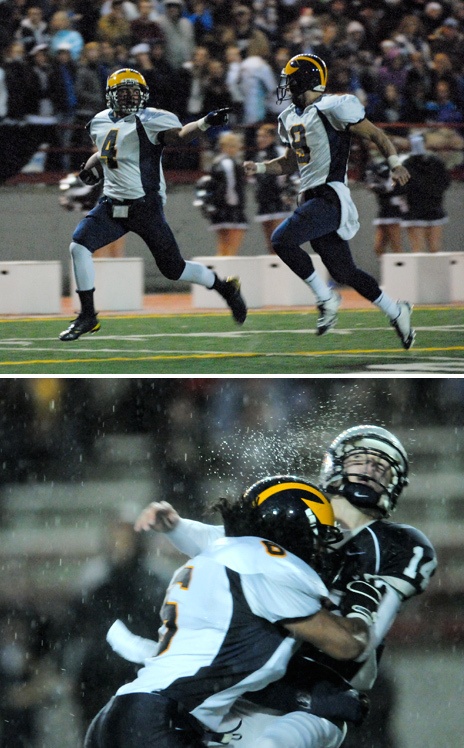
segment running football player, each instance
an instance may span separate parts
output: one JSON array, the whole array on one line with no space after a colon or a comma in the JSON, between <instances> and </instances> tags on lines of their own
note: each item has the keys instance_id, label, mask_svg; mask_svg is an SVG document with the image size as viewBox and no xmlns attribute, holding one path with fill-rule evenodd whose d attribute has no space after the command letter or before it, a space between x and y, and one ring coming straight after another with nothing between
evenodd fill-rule
<instances>
[{"instance_id":1,"label":"running football player","mask_svg":"<svg viewBox=\"0 0 464 748\"><path fill-rule=\"evenodd\" d=\"M385 638L403 603L426 589L437 565L436 554L429 540L418 530L408 525L398 524L387 521L408 481L408 458L402 443L390 432L378 426L362 425L348 429L337 436L324 454L320 479L320 489L330 495L335 517L343 533L342 541L334 545L330 558L334 570L330 590L330 598L343 615L352 608L350 585L354 584L386 585L386 591L379 606L368 646L360 658L350 663L338 662L305 645L292 662L284 680L252 698L263 707L241 701L234 706L235 713L242 717L243 748L337 748L345 738L336 715L322 733L319 715L300 710L301 693L312 689L312 684L327 683L325 696L320 694L320 686L316 689L319 711L330 717L328 710L339 697L334 690L339 686L341 694L343 681L337 681L336 675L362 691L371 688L375 680ZM174 508L168 502L154 502L141 512L135 526L137 531L152 529L164 532L179 550L188 554L196 553L223 534L223 528L179 517ZM282 709L284 687L287 715L276 718L268 714L267 709ZM370 593L366 587L366 603Z\"/></svg>"},{"instance_id":2,"label":"running football player","mask_svg":"<svg viewBox=\"0 0 464 748\"><path fill-rule=\"evenodd\" d=\"M394 182L404 186L409 178L409 173L401 164L394 145L385 133L366 118L364 107L355 95L325 95L328 73L325 62L314 54L300 54L293 57L282 71L280 83L277 89L278 103L291 98L291 104L278 116L279 135L286 148L285 153L277 158L259 163L247 161L243 165L247 174L292 174L298 168L301 179L298 206L292 215L280 224L274 232L271 239L274 251L313 291L319 313L316 329L317 335L323 335L335 325L341 298L317 275L309 255L300 246L309 240L313 248L320 256L334 281L351 287L382 310L390 320L404 348L409 349L413 345L415 333L411 326L411 305L405 301L395 301L382 291L375 279L355 265L348 242L359 230L358 214L347 185L347 170L352 133L373 142L388 162Z\"/></svg>"},{"instance_id":3,"label":"running football player","mask_svg":"<svg viewBox=\"0 0 464 748\"><path fill-rule=\"evenodd\" d=\"M81 181L89 185L96 184L103 178L103 196L99 203L78 225L73 235L70 250L81 308L80 314L59 336L62 341L72 341L87 333L93 333L101 328L94 306L94 283L95 275L92 256L97 249L118 239L130 231L139 235L148 246L162 274L170 280L180 280L199 284L217 291L226 301L236 322L242 325L246 318L247 309L240 292L240 284L237 278L220 279L212 270L199 263L184 260L172 231L166 221L163 207L166 201L166 188L161 159L164 146L174 146L191 141L209 127L226 124L230 108L215 110L197 121L182 125L177 116L167 111L146 106L149 90L142 74L134 69L120 69L108 77L106 92L107 109L97 114L88 125L90 135L98 151L90 157L80 174Z\"/></svg>"},{"instance_id":4,"label":"running football player","mask_svg":"<svg viewBox=\"0 0 464 748\"><path fill-rule=\"evenodd\" d=\"M134 681L121 686L112 700L98 713L87 733L84 748L199 748L209 741L227 742L241 720L228 717L233 704L244 692L259 690L282 676L291 657L303 640L338 660L352 659L361 655L367 645L380 594L369 614L340 617L323 608L328 591L321 577L328 546L339 538L330 503L317 487L296 476L272 476L253 484L235 503L222 499L217 506L224 520L224 534L174 573L161 612L162 625L157 652L147 660ZM351 600L365 610L363 592L353 591ZM367 583L369 591L376 589Z\"/></svg>"}]
</instances>

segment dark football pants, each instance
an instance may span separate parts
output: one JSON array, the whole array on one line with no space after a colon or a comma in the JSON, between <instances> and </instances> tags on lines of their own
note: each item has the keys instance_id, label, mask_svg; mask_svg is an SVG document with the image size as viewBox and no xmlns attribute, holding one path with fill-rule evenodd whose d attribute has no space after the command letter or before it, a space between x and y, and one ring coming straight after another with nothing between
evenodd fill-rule
<instances>
[{"instance_id":1,"label":"dark football pants","mask_svg":"<svg viewBox=\"0 0 464 748\"><path fill-rule=\"evenodd\" d=\"M182 257L176 240L173 233L166 220L161 200L160 195L147 195L129 206L129 213L128 218L112 218L112 203L104 196L99 202L77 226L72 237L73 241L84 246L92 253L98 249L118 239L130 231L139 235L149 248L161 273L170 280L179 280L185 267L185 261Z\"/></svg>"},{"instance_id":2,"label":"dark football pants","mask_svg":"<svg viewBox=\"0 0 464 748\"><path fill-rule=\"evenodd\" d=\"M373 277L356 267L348 242L340 238L337 232L340 222L341 207L337 193L331 187L323 196L310 199L297 208L292 215L276 228L271 237L274 252L304 281L314 273L314 266L310 257L300 246L309 240L312 247L319 256L335 282L352 287L361 295L370 301L375 301L381 294L381 289Z\"/></svg>"},{"instance_id":3,"label":"dark football pants","mask_svg":"<svg viewBox=\"0 0 464 748\"><path fill-rule=\"evenodd\" d=\"M115 697L99 712L92 722L85 737L84 748L204 748L205 743L193 733L176 729L174 725L175 715L169 704L157 695L148 693L135 693Z\"/></svg>"}]
</instances>

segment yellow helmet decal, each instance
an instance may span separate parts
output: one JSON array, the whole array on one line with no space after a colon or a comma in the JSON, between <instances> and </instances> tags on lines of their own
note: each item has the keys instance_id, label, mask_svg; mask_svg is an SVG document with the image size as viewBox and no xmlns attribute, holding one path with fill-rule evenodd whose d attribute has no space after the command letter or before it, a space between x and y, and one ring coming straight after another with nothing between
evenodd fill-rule
<instances>
[{"instance_id":1,"label":"yellow helmet decal","mask_svg":"<svg viewBox=\"0 0 464 748\"><path fill-rule=\"evenodd\" d=\"M137 84L145 86L147 85L145 79L141 73L133 69L123 69L116 71L110 75L107 82L107 86L110 88L120 85L126 85Z\"/></svg>"},{"instance_id":2,"label":"yellow helmet decal","mask_svg":"<svg viewBox=\"0 0 464 748\"><path fill-rule=\"evenodd\" d=\"M310 55L299 55L292 58L286 65L283 72L287 75L290 75L298 70L298 66L293 63L300 60L304 60L314 65L318 70L320 74L321 81L321 85L326 86L327 84L327 70L326 66L321 64L321 62Z\"/></svg>"},{"instance_id":3,"label":"yellow helmet decal","mask_svg":"<svg viewBox=\"0 0 464 748\"><path fill-rule=\"evenodd\" d=\"M283 491L290 490L295 490L300 491L304 494L300 498L314 513L319 521L324 525L334 526L335 520L333 510L331 505L327 498L319 490L304 483L296 482L277 483L261 492L257 498L257 504L259 505L272 496Z\"/></svg>"}]
</instances>

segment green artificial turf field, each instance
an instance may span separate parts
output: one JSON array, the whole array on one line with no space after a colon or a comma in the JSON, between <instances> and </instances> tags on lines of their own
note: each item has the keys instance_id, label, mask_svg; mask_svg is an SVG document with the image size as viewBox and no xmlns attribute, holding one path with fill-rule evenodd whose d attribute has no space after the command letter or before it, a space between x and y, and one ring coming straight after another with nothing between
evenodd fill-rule
<instances>
[{"instance_id":1,"label":"green artificial turf field","mask_svg":"<svg viewBox=\"0 0 464 748\"><path fill-rule=\"evenodd\" d=\"M464 370L464 307L415 307L412 321L417 332L416 345L409 351L404 351L387 319L377 310L340 311L337 327L321 338L315 335L316 312L312 311L251 311L243 328L235 326L228 313L161 315L148 314L101 317L102 329L97 333L66 344L58 340L58 335L69 323L62 318L0 319L0 376L29 374L48 375L101 374L174 374L179 375L304 374L358 374L387 375L391 373L418 375L422 373L439 374L462 374Z\"/></svg>"}]
</instances>

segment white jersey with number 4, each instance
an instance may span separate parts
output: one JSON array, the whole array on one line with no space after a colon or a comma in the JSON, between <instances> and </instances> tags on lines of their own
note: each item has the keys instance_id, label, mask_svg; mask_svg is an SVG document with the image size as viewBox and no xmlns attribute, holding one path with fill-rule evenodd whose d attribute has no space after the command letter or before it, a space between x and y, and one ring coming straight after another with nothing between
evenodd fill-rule
<instances>
[{"instance_id":1,"label":"white jersey with number 4","mask_svg":"<svg viewBox=\"0 0 464 748\"><path fill-rule=\"evenodd\" d=\"M299 558L270 542L255 537L227 538L217 540L175 573L168 589L161 613L164 624L160 630L160 642L157 655L147 660L134 681L121 687L116 694L158 691L177 701L212 730L226 731L231 726L223 721L237 698L247 691L258 690L283 676L290 658L299 645L287 630L276 625L280 620L312 616L321 609L321 600L329 595L327 589L317 573Z\"/></svg>"},{"instance_id":2,"label":"white jersey with number 4","mask_svg":"<svg viewBox=\"0 0 464 748\"><path fill-rule=\"evenodd\" d=\"M166 200L166 186L161 161L163 147L159 140L159 133L169 129L179 129L183 126L177 116L169 111L152 108L148 108L118 119L110 109L102 111L95 116L88 125L91 138L99 151L104 172L104 194L118 200L137 199L151 193L159 193L164 204Z\"/></svg>"}]
</instances>

